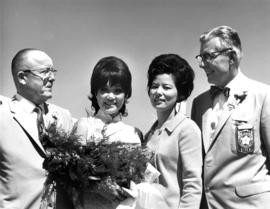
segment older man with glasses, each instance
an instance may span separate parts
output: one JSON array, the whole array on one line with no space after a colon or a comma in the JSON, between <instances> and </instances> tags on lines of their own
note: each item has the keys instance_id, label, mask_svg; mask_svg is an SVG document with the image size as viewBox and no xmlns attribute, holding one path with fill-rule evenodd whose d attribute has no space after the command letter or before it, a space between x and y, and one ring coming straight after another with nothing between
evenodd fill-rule
<instances>
[{"instance_id":1,"label":"older man with glasses","mask_svg":"<svg viewBox=\"0 0 270 209\"><path fill-rule=\"evenodd\" d=\"M48 104L46 101L52 97L52 89L55 78L56 71L53 67L52 59L44 52L40 50L27 48L20 51L14 56L11 66L14 81L17 91L16 95L10 100L3 100L4 104L0 105L0 186L0 208L33 209L38 209L41 205L41 197L46 176L45 170L42 167L43 162L46 155L46 149L43 138L42 131L52 123L56 124L56 126L70 132L73 125L72 119L69 111L52 104Z\"/></svg>"},{"instance_id":2,"label":"older man with glasses","mask_svg":"<svg viewBox=\"0 0 270 209\"><path fill-rule=\"evenodd\" d=\"M203 142L204 166L203 172L204 192L204 196L201 203L201 209L263 209L270 208L270 87L265 84L249 79L241 72L239 67L242 56L241 42L237 32L233 28L226 26L219 26L201 35L200 40L200 54L196 56L200 66L205 72L209 83L214 85L208 90L194 99L192 107L192 118L201 129Z\"/></svg>"}]
</instances>

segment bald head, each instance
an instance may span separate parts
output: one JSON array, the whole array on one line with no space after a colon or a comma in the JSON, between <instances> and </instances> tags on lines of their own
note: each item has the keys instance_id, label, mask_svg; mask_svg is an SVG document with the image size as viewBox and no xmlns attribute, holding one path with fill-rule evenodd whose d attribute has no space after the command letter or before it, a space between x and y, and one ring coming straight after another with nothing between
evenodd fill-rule
<instances>
[{"instance_id":1,"label":"bald head","mask_svg":"<svg viewBox=\"0 0 270 209\"><path fill-rule=\"evenodd\" d=\"M52 66L53 64L52 60L45 52L38 49L32 48L27 48L19 51L14 57L11 64L12 73L13 77L19 72L17 71L28 69L35 69L37 65L38 66L41 68L44 67L48 67L46 66L42 66L44 65L44 61L46 61L46 63L51 63Z\"/></svg>"},{"instance_id":2,"label":"bald head","mask_svg":"<svg viewBox=\"0 0 270 209\"><path fill-rule=\"evenodd\" d=\"M55 78L52 59L48 56L45 52L38 49L31 48L27 48L19 51L14 57L11 65L14 82L18 93L22 96L36 104L39 104L43 102L52 97L52 88Z\"/></svg>"}]
</instances>

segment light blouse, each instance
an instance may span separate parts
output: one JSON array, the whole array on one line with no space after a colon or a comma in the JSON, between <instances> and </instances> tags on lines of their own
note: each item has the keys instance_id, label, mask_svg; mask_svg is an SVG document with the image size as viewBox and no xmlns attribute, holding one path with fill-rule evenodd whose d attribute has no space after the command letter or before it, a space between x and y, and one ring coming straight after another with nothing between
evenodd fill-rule
<instances>
[{"instance_id":1,"label":"light blouse","mask_svg":"<svg viewBox=\"0 0 270 209\"><path fill-rule=\"evenodd\" d=\"M97 116L93 116L79 119L76 125L76 134L78 134L82 143L85 144L89 141L95 141L97 142L106 137L108 138L109 142L113 142L136 143L142 143L139 135L137 129L133 127L122 122L121 117L122 116L118 116L114 118L110 118L102 113L103 112L98 112ZM84 201L83 204L75 205L75 209L83 209L81 208L90 209L115 209L121 203L117 201L113 202L109 201L99 194L90 192L87 190L85 190L83 196Z\"/></svg>"}]
</instances>

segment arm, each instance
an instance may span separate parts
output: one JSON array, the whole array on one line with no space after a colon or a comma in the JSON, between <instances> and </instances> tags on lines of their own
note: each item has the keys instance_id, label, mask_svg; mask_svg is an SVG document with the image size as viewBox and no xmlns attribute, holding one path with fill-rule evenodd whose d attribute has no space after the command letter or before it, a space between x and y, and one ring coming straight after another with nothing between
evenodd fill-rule
<instances>
[{"instance_id":1,"label":"arm","mask_svg":"<svg viewBox=\"0 0 270 209\"><path fill-rule=\"evenodd\" d=\"M64 112L63 117L63 121L65 121L64 127L63 127L65 131L69 132L70 133L72 131L74 123L74 119L73 119L69 110L64 109L65 114Z\"/></svg>"},{"instance_id":2,"label":"arm","mask_svg":"<svg viewBox=\"0 0 270 209\"><path fill-rule=\"evenodd\" d=\"M86 144L88 132L88 127L87 118L82 118L80 119L75 123L74 128L74 134L80 137L79 138L79 139L82 144Z\"/></svg>"},{"instance_id":3,"label":"arm","mask_svg":"<svg viewBox=\"0 0 270 209\"><path fill-rule=\"evenodd\" d=\"M141 144L143 144L143 139L144 141L143 136L143 134L140 129L139 130L136 126L135 129L136 136L137 134L140 140Z\"/></svg>"},{"instance_id":4,"label":"arm","mask_svg":"<svg viewBox=\"0 0 270 209\"><path fill-rule=\"evenodd\" d=\"M195 104L195 98L192 103L191 114L191 119L195 121L196 110L195 107L196 107Z\"/></svg>"},{"instance_id":5,"label":"arm","mask_svg":"<svg viewBox=\"0 0 270 209\"><path fill-rule=\"evenodd\" d=\"M268 158L268 166L270 166L270 161L269 163L270 157L270 130L269 126L270 122L270 88L268 88L262 106L261 116L260 123L260 129L262 141L263 145L264 144L266 152L267 152Z\"/></svg>"},{"instance_id":6,"label":"arm","mask_svg":"<svg viewBox=\"0 0 270 209\"><path fill-rule=\"evenodd\" d=\"M202 150L201 141L201 136L200 131L196 124L191 120L188 119L184 126L182 128L181 135L181 140L179 140L180 160L178 163L180 168L182 168L179 179L182 179L182 191L180 203L180 208L186 208L195 209L199 208L201 199L202 191L202 155L201 148Z\"/></svg>"}]
</instances>

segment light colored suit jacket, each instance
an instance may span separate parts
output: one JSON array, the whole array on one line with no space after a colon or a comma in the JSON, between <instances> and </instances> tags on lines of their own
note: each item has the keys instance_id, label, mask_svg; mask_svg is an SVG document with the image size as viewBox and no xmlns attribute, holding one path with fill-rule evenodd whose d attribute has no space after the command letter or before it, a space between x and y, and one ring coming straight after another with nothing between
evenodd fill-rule
<instances>
[{"instance_id":1,"label":"light colored suit jacket","mask_svg":"<svg viewBox=\"0 0 270 209\"><path fill-rule=\"evenodd\" d=\"M6 105L9 103L6 101L10 101L10 98L0 95L0 105Z\"/></svg>"},{"instance_id":2,"label":"light colored suit jacket","mask_svg":"<svg viewBox=\"0 0 270 209\"><path fill-rule=\"evenodd\" d=\"M201 134L197 125L190 119L180 112L164 124L162 129L154 131L154 127L156 127L157 121L146 135L147 146L156 153L155 154L152 163L160 173L158 184L152 184L162 193L166 206L157 205L157 202L150 202L150 208L157 209L157 208L180 209L195 209L199 208L201 199L202 187L201 173L202 173Z\"/></svg>"},{"instance_id":3,"label":"light colored suit jacket","mask_svg":"<svg viewBox=\"0 0 270 209\"><path fill-rule=\"evenodd\" d=\"M241 73L236 86L231 90L227 106L223 112L214 134L213 140L209 145L205 126L207 118L212 107L212 102L209 91L205 92L194 99L192 109L192 117L201 129L204 147L204 185L205 195L209 209L265 209L270 208L270 117L270 86L257 82L246 77ZM247 153L241 151L241 147L251 148ZM241 127L247 127L242 130Z\"/></svg>"},{"instance_id":4,"label":"light colored suit jacket","mask_svg":"<svg viewBox=\"0 0 270 209\"><path fill-rule=\"evenodd\" d=\"M38 138L38 134L36 124L36 120L31 119L22 109L15 97L6 103L3 99L0 108L0 186L0 208L11 209L38 209L40 206L41 197L43 186L46 176L45 171L42 167L43 161L44 150ZM57 119L57 126L67 130L70 130L72 126L72 121L70 112L54 105L48 104L48 111L44 118L47 124L51 121Z\"/></svg>"}]
</instances>

